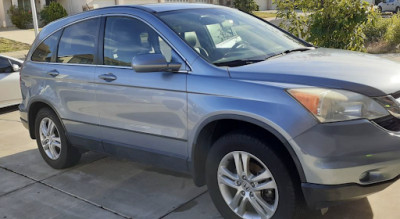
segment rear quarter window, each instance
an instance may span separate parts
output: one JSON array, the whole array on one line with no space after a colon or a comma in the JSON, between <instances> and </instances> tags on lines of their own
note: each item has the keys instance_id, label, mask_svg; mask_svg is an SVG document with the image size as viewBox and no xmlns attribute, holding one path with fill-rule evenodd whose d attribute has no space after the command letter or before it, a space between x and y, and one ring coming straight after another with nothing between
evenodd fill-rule
<instances>
[{"instance_id":1,"label":"rear quarter window","mask_svg":"<svg viewBox=\"0 0 400 219\"><path fill-rule=\"evenodd\" d=\"M31 59L32 61L43 62L50 62L52 61L52 57L56 51L58 42L59 39L62 31L58 31L50 36L39 45L33 53Z\"/></svg>"}]
</instances>

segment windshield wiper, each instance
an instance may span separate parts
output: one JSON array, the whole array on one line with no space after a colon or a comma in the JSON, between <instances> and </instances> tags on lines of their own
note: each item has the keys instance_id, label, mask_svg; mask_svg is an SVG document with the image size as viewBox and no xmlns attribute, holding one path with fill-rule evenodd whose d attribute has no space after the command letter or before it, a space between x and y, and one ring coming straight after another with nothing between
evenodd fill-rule
<instances>
[{"instance_id":1,"label":"windshield wiper","mask_svg":"<svg viewBox=\"0 0 400 219\"><path fill-rule=\"evenodd\" d=\"M225 62L221 62L213 63L214 65L219 66L223 66L234 67L246 65L251 64L258 62L264 61L264 59L256 60L240 59L236 59L238 60L234 60Z\"/></svg>"},{"instance_id":2,"label":"windshield wiper","mask_svg":"<svg viewBox=\"0 0 400 219\"><path fill-rule=\"evenodd\" d=\"M303 48L299 48L287 50L284 51L283 54L286 54L299 51L307 51L312 49L313 48L315 47L301 47Z\"/></svg>"},{"instance_id":3,"label":"windshield wiper","mask_svg":"<svg viewBox=\"0 0 400 219\"><path fill-rule=\"evenodd\" d=\"M266 58L265 60L279 56L285 55L293 52L298 52L298 51L302 52L303 51L307 51L312 49L315 47L303 47L299 48L286 50L282 52L274 54Z\"/></svg>"}]
</instances>

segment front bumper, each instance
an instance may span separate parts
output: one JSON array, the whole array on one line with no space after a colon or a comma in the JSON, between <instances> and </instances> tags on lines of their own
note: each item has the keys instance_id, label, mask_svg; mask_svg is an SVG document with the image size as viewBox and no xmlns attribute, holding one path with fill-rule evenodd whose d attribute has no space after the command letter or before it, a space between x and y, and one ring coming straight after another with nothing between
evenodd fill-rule
<instances>
[{"instance_id":1,"label":"front bumper","mask_svg":"<svg viewBox=\"0 0 400 219\"><path fill-rule=\"evenodd\" d=\"M386 130L373 122L366 120L355 120L344 122L319 124L294 138L290 142L296 153L304 170L305 180L302 185L305 198L310 207L315 208L320 208L327 207L337 202L361 198L373 193L380 191L388 186L396 180L400 174L400 132L394 132Z\"/></svg>"},{"instance_id":2,"label":"front bumper","mask_svg":"<svg viewBox=\"0 0 400 219\"><path fill-rule=\"evenodd\" d=\"M367 120L355 120L344 122L319 124L294 138L290 142L298 157L303 169L307 183L326 185L338 185L352 183L363 185L367 185L393 179L400 174L400 132L390 132Z\"/></svg>"},{"instance_id":3,"label":"front bumper","mask_svg":"<svg viewBox=\"0 0 400 219\"><path fill-rule=\"evenodd\" d=\"M335 205L343 202L353 200L360 199L377 192L381 191L385 189L399 179L400 177L396 177L396 178L389 181L384 182L371 185L364 186L353 183L352 184L336 185L322 185L306 183L302 183L302 188L304 196L308 206L313 209L320 209Z\"/></svg>"}]
</instances>

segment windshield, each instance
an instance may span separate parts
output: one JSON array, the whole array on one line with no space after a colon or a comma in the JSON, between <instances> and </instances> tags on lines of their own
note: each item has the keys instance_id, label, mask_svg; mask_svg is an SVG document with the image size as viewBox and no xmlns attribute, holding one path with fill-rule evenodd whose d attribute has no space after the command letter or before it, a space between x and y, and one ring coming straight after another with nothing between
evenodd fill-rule
<instances>
[{"instance_id":1,"label":"windshield","mask_svg":"<svg viewBox=\"0 0 400 219\"><path fill-rule=\"evenodd\" d=\"M168 25L199 54L208 61L218 66L238 66L257 62L287 51L306 47L303 43L263 21L252 16L234 9L210 8L208 9L195 9L172 11L160 13L159 17Z\"/></svg>"}]
</instances>

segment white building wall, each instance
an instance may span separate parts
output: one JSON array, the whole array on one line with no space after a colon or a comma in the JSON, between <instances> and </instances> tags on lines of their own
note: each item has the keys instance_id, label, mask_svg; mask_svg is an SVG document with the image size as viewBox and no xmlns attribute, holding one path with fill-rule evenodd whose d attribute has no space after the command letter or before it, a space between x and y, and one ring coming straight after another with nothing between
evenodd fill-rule
<instances>
[{"instance_id":1,"label":"white building wall","mask_svg":"<svg viewBox=\"0 0 400 219\"><path fill-rule=\"evenodd\" d=\"M260 12L261 11L263 11L268 9L267 0L256 0L254 1L258 4Z\"/></svg>"},{"instance_id":2,"label":"white building wall","mask_svg":"<svg viewBox=\"0 0 400 219\"><path fill-rule=\"evenodd\" d=\"M83 7L86 3L88 1L84 0L58 0L59 3L64 7L67 12L68 15L71 15L79 13L83 11ZM40 0L42 1L44 0Z\"/></svg>"},{"instance_id":3,"label":"white building wall","mask_svg":"<svg viewBox=\"0 0 400 219\"><path fill-rule=\"evenodd\" d=\"M0 0L0 27L9 27L14 25L12 23L7 12L11 6L12 4L12 0Z\"/></svg>"}]
</instances>

